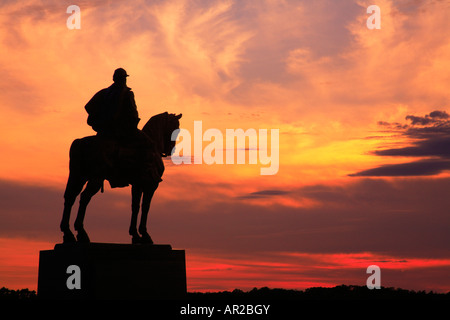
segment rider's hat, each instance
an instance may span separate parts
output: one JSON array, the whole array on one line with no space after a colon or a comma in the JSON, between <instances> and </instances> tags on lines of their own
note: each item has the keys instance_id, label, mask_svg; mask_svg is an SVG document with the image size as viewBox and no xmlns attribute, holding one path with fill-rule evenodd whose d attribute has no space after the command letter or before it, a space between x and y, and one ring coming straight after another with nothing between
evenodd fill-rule
<instances>
[{"instance_id":1,"label":"rider's hat","mask_svg":"<svg viewBox=\"0 0 450 320\"><path fill-rule=\"evenodd\" d=\"M115 70L113 75L113 79L114 81L118 79L122 79L127 77L129 76L126 71L122 68L119 68Z\"/></svg>"}]
</instances>

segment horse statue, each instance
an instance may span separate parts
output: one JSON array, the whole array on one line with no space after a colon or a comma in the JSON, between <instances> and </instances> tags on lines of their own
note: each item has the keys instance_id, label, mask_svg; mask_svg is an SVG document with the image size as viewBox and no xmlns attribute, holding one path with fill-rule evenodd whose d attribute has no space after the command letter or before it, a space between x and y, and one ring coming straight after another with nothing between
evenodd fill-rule
<instances>
[{"instance_id":1,"label":"horse statue","mask_svg":"<svg viewBox=\"0 0 450 320\"><path fill-rule=\"evenodd\" d=\"M165 112L151 117L139 133L140 140L146 140L145 144L140 143L138 148L133 144L133 140L122 141L115 145L115 153L128 154L130 159L134 159L128 167L136 167L136 157L146 157L144 164L140 170L134 170L133 174L125 172L127 178L125 183L116 183L108 168L112 167L108 163L111 158L105 157L101 147L106 142L97 135L74 140L70 148L69 176L64 195L64 209L60 227L63 234L63 243L79 242L86 243L91 242L83 225L86 209L91 199L98 191L103 190L104 180L110 181L111 187L123 187L131 185L132 193L132 212L129 233L132 237L132 244L140 243L153 244L146 227L151 200L161 180L164 170L162 158L171 155L174 149L175 143L173 132L179 128L179 120L183 114L176 115ZM80 195L79 207L74 227L77 232L77 237L71 232L69 224L71 209L78 195ZM139 229L137 229L137 218L141 206L141 210Z\"/></svg>"}]
</instances>

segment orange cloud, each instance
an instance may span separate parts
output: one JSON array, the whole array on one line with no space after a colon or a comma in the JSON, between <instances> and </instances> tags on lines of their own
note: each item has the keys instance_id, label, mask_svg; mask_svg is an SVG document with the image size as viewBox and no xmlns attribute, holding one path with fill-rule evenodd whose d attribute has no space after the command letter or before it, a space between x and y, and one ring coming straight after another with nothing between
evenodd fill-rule
<instances>
[{"instance_id":1,"label":"orange cloud","mask_svg":"<svg viewBox=\"0 0 450 320\"><path fill-rule=\"evenodd\" d=\"M7 178L36 179L43 175L48 176L53 184L65 180L68 145L74 138L91 134L83 107L87 100L98 90L110 84L111 71L119 65L127 68L143 122L152 115L165 110L184 113L182 125L191 126L193 121L203 119L209 126L223 129L229 127L279 127L281 133L296 128L308 133L280 145L281 156L290 173L296 166L305 168L309 159L329 165L331 158L324 156L332 146L322 147L318 139L345 149L335 140L341 135L350 145L349 136L363 136L377 120L397 121L408 111L429 108L429 104L441 104L449 96L445 86L449 67L446 57L449 50L446 33L430 32L448 25L441 2L434 2L423 11L420 5L412 8L386 0L380 3L383 22L381 30L368 30L365 25L367 3L339 5L328 2L325 6L335 9L330 13L317 4L266 1L257 6L226 1L193 4L187 1L170 1L144 5L140 3L119 4L79 3L82 10L82 26L80 30L68 30L65 24L68 15L61 4L35 5L31 2L11 3L6 6L0 22L5 27L0 39L4 46L0 66L4 74L2 86L12 88L2 93L4 116L1 121L2 135L9 137L0 143L6 154L4 174ZM335 41L335 51L324 45L321 26L328 19L342 43ZM352 148L355 165L362 161L377 161L357 156L370 148ZM33 164L20 151L35 147ZM19 172L19 166L32 168L31 173ZM346 167L336 170L345 175ZM301 147L292 150L292 143Z\"/></svg>"},{"instance_id":2,"label":"orange cloud","mask_svg":"<svg viewBox=\"0 0 450 320\"><path fill-rule=\"evenodd\" d=\"M434 270L443 276L450 266L450 259L413 259L366 253L321 254L301 253L258 254L242 256L218 256L206 252L187 255L188 277L189 281L188 286L190 291L208 291L233 290L237 287L243 290L249 290L255 287L263 287L293 289L301 290L311 287L331 287L345 283L364 286L369 275L365 272L370 265L378 265L381 270L382 287L400 287L415 290L426 287L425 282L421 281L414 283L419 274L425 273L429 270ZM433 288L441 292L448 292L448 283ZM215 279L213 287L207 279ZM401 277L397 276L399 271L403 273Z\"/></svg>"}]
</instances>

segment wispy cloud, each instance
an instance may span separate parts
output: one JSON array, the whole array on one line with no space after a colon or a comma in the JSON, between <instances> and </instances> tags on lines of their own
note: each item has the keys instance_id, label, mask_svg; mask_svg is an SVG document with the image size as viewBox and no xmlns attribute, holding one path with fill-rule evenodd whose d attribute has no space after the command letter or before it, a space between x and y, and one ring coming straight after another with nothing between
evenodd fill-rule
<instances>
[{"instance_id":1,"label":"wispy cloud","mask_svg":"<svg viewBox=\"0 0 450 320\"><path fill-rule=\"evenodd\" d=\"M383 165L379 167L366 170L350 175L353 176L427 176L436 175L450 169L450 150L448 146L450 145L450 125L449 114L445 111L436 110L424 116L407 115L405 119L410 121L410 124L391 123L383 121L378 122L383 127L395 131L405 139L412 141L408 146L397 148L392 148L373 151L374 155L387 157L415 157L420 159L413 162L390 164Z\"/></svg>"},{"instance_id":2,"label":"wispy cloud","mask_svg":"<svg viewBox=\"0 0 450 320\"><path fill-rule=\"evenodd\" d=\"M273 190L264 190L252 192L248 194L237 197L240 199L253 199L270 197L284 195L286 195L290 193L289 191L281 190L277 190L271 189Z\"/></svg>"}]
</instances>

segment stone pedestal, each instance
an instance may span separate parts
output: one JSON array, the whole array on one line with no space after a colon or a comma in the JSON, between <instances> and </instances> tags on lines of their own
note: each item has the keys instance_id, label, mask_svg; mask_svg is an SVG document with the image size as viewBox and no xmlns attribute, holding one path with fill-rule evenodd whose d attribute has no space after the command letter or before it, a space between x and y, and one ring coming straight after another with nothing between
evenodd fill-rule
<instances>
[{"instance_id":1,"label":"stone pedestal","mask_svg":"<svg viewBox=\"0 0 450 320\"><path fill-rule=\"evenodd\" d=\"M182 298L187 294L186 279L185 256L184 250L172 250L171 245L147 245L88 243L74 243L72 244L57 244L53 250L41 251L39 259L38 292L38 297L42 299L129 299Z\"/></svg>"}]
</instances>

